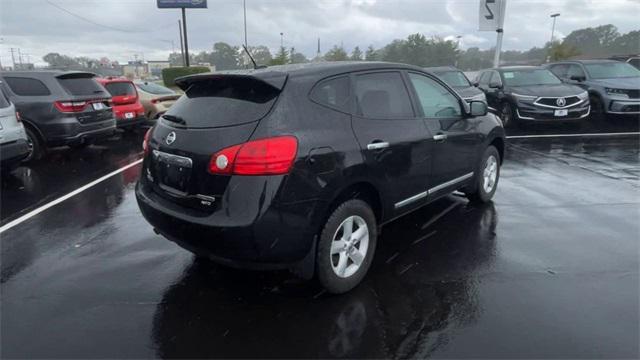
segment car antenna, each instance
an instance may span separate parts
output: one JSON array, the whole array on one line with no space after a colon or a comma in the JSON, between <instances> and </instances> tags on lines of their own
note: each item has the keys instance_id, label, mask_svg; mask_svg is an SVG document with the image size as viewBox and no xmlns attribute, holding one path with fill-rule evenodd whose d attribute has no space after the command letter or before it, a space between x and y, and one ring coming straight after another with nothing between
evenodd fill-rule
<instances>
[{"instance_id":1,"label":"car antenna","mask_svg":"<svg viewBox=\"0 0 640 360\"><path fill-rule=\"evenodd\" d=\"M253 64L254 69L266 68L264 67L267 67L263 65L259 66L257 64L253 57L246 46L247 45L242 44L242 46L244 50L249 57Z\"/></svg>"}]
</instances>

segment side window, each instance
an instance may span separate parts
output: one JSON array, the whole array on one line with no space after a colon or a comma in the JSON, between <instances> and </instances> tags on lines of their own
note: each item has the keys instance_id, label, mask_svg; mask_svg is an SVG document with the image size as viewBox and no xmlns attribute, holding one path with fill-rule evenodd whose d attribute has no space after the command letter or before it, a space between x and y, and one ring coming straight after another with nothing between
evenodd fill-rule
<instances>
[{"instance_id":1,"label":"side window","mask_svg":"<svg viewBox=\"0 0 640 360\"><path fill-rule=\"evenodd\" d=\"M560 64L558 65L554 65L549 68L550 71L555 75L560 78L566 78L567 76L568 66L564 64Z\"/></svg>"},{"instance_id":2,"label":"side window","mask_svg":"<svg viewBox=\"0 0 640 360\"><path fill-rule=\"evenodd\" d=\"M461 107L456 97L444 87L432 79L428 77L410 72L409 76L414 87L423 111L425 117L430 118L443 118L458 117L462 115Z\"/></svg>"},{"instance_id":3,"label":"side window","mask_svg":"<svg viewBox=\"0 0 640 360\"><path fill-rule=\"evenodd\" d=\"M491 72L490 71L486 71L482 73L480 77L479 83L484 85L488 85Z\"/></svg>"},{"instance_id":4,"label":"side window","mask_svg":"<svg viewBox=\"0 0 640 360\"><path fill-rule=\"evenodd\" d=\"M566 77L569 78L572 76L579 76L584 77L585 75L584 71L582 69L579 65L573 64L569 66L568 71Z\"/></svg>"},{"instance_id":5,"label":"side window","mask_svg":"<svg viewBox=\"0 0 640 360\"><path fill-rule=\"evenodd\" d=\"M409 95L399 72L383 72L358 75L355 77L355 92L358 105L358 114L365 117L374 118L409 118L415 116L410 101Z\"/></svg>"},{"instance_id":6,"label":"side window","mask_svg":"<svg viewBox=\"0 0 640 360\"><path fill-rule=\"evenodd\" d=\"M14 77L5 77L4 79L10 88L12 92L19 96L46 96L51 94L48 88L39 80L30 78Z\"/></svg>"},{"instance_id":7,"label":"side window","mask_svg":"<svg viewBox=\"0 0 640 360\"><path fill-rule=\"evenodd\" d=\"M334 78L320 82L313 89L310 96L312 100L318 103L341 111L348 112L349 110L350 88L350 82L349 77L345 76Z\"/></svg>"},{"instance_id":8,"label":"side window","mask_svg":"<svg viewBox=\"0 0 640 360\"><path fill-rule=\"evenodd\" d=\"M491 73L491 77L489 82L490 84L493 83L502 84L502 81L500 76L498 72L496 71L492 71Z\"/></svg>"}]
</instances>

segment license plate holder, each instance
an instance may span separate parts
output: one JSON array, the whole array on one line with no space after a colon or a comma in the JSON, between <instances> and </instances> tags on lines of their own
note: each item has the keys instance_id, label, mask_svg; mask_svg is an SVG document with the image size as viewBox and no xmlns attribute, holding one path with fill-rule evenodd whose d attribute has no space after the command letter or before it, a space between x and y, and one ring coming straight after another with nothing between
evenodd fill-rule
<instances>
[{"instance_id":1,"label":"license plate holder","mask_svg":"<svg viewBox=\"0 0 640 360\"><path fill-rule=\"evenodd\" d=\"M186 194L188 190L188 185L190 180L192 165L192 160L189 158L172 154L165 153L157 150L153 150L153 154L156 177L159 184L177 191L181 193Z\"/></svg>"},{"instance_id":2,"label":"license plate holder","mask_svg":"<svg viewBox=\"0 0 640 360\"><path fill-rule=\"evenodd\" d=\"M125 117L126 119L130 119L134 118L135 114L132 112L127 112L126 114L125 112Z\"/></svg>"},{"instance_id":3,"label":"license plate holder","mask_svg":"<svg viewBox=\"0 0 640 360\"><path fill-rule=\"evenodd\" d=\"M555 110L554 112L554 116L559 117L563 117L568 115L568 110L566 109L562 109L560 110Z\"/></svg>"},{"instance_id":4,"label":"license plate holder","mask_svg":"<svg viewBox=\"0 0 640 360\"><path fill-rule=\"evenodd\" d=\"M93 110L102 110L106 108L106 106L101 102L96 102L92 103Z\"/></svg>"}]
</instances>

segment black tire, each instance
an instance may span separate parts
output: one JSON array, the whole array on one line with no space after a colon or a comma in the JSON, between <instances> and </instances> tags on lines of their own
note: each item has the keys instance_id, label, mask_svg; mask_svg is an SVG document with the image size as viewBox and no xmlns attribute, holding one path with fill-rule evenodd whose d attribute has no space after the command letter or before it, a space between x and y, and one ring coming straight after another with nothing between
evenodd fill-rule
<instances>
[{"instance_id":1,"label":"black tire","mask_svg":"<svg viewBox=\"0 0 640 360\"><path fill-rule=\"evenodd\" d=\"M592 120L603 120L605 117L604 105L602 101L599 96L595 95L591 95L589 99L590 99L591 113L589 118Z\"/></svg>"},{"instance_id":2,"label":"black tire","mask_svg":"<svg viewBox=\"0 0 640 360\"><path fill-rule=\"evenodd\" d=\"M467 197L471 202L478 203L485 203L490 201L494 195L497 188L500 176L500 165L501 161L499 153L494 146L488 146L484 153L478 165L477 165L474 177L474 183L470 192L465 193ZM485 188L485 181L484 172L490 157L492 157L495 161L495 178L489 192Z\"/></svg>"},{"instance_id":3,"label":"black tire","mask_svg":"<svg viewBox=\"0 0 640 360\"><path fill-rule=\"evenodd\" d=\"M500 109L500 118L503 124L503 128L511 127L515 124L518 124L517 114L512 104L508 102L502 102Z\"/></svg>"},{"instance_id":4,"label":"black tire","mask_svg":"<svg viewBox=\"0 0 640 360\"><path fill-rule=\"evenodd\" d=\"M27 141L29 145L30 151L29 155L22 160L25 163L39 160L45 155L46 149L40 137L35 131L30 128L25 126L25 130L27 137Z\"/></svg>"},{"instance_id":5,"label":"black tire","mask_svg":"<svg viewBox=\"0 0 640 360\"><path fill-rule=\"evenodd\" d=\"M377 240L377 226L375 216L370 206L364 201L357 199L352 199L343 203L335 209L329 217L320 233L317 248L316 266L318 279L322 286L330 293L338 294L346 292L352 289L360 283L368 271L374 256ZM345 268L352 269L351 265L358 265L353 261L347 249L337 254L332 254L331 249L334 242L334 236L341 234L343 222L353 217L354 219L352 230L357 226L356 222L363 220L368 232L368 239L366 251L360 265L353 274L347 276L346 270L344 271L345 277L338 276L337 270L333 267L341 268L339 259L343 256L347 257ZM353 247L357 252L361 250L364 242L354 243Z\"/></svg>"}]
</instances>

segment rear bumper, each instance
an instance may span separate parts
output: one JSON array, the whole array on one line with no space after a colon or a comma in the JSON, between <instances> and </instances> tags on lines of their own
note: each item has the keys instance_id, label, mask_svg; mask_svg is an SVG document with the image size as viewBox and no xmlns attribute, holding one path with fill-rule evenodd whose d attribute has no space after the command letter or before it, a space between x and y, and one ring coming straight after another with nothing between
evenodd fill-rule
<instances>
[{"instance_id":1,"label":"rear bumper","mask_svg":"<svg viewBox=\"0 0 640 360\"><path fill-rule=\"evenodd\" d=\"M119 128L136 126L137 125L141 125L147 124L147 118L144 116L140 116L133 118L129 119L123 118L118 118L116 121L117 127Z\"/></svg>"},{"instance_id":2,"label":"rear bumper","mask_svg":"<svg viewBox=\"0 0 640 360\"><path fill-rule=\"evenodd\" d=\"M23 139L19 139L8 143L0 144L0 163L5 164L14 162L18 162L28 156L29 152L27 141Z\"/></svg>"},{"instance_id":3,"label":"rear bumper","mask_svg":"<svg viewBox=\"0 0 640 360\"><path fill-rule=\"evenodd\" d=\"M315 234L312 214L319 201L304 201L293 204L279 205L275 199L264 193L264 188L255 188L256 182L262 182L267 189L279 185L270 182L281 182L281 177L257 179L239 179L239 183L246 180L247 191L242 191L243 184L231 186L231 193L216 197L215 211L209 213L182 206L159 195L143 176L136 186L136 198L142 214L158 233L186 249L200 256L207 257L214 261L228 266L251 269L281 269L298 267L312 250L313 239Z\"/></svg>"},{"instance_id":4,"label":"rear bumper","mask_svg":"<svg viewBox=\"0 0 640 360\"><path fill-rule=\"evenodd\" d=\"M110 136L115 132L116 126L116 121L114 117L107 120L84 124L79 123L76 118L65 118L72 120L66 121L62 121L52 124L48 124L44 131L47 136L47 145L52 146L58 146L82 143L88 140Z\"/></svg>"}]
</instances>

